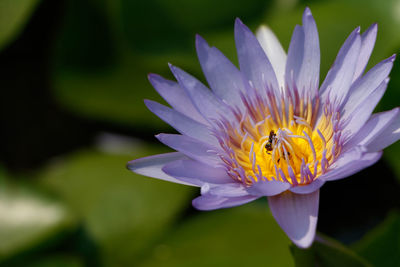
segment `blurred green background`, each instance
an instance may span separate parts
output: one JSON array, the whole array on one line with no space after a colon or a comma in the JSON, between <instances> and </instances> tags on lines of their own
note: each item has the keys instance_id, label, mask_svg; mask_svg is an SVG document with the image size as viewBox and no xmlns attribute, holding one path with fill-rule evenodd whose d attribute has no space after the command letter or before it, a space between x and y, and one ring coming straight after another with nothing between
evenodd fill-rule
<instances>
[{"instance_id":1,"label":"blurred green background","mask_svg":"<svg viewBox=\"0 0 400 267\"><path fill-rule=\"evenodd\" d=\"M198 33L221 50L236 64L233 30L234 18L238 17L254 31L262 22L268 24L276 33L286 50L294 27L300 23L305 5L310 7L316 20L320 36L322 78L326 73L345 38L356 26L361 25L362 31L375 22L379 24L378 37L369 67L400 50L400 0L373 1L349 0L336 1L260 0L146 0L0 0L0 141L0 266L271 266L400 266L400 143L387 149L381 161L351 178L326 184L321 190L319 230L324 241L316 242L311 249L301 250L294 247L271 216L265 199L236 208L207 212L196 211L191 206L191 200L200 192L196 189L135 175L124 168L126 162L134 158L170 151L155 141L154 134L174 131L146 109L142 99L147 98L163 102L146 80L150 71L172 79L167 63L171 62L204 80L195 52L194 37ZM400 63L396 60L388 90L376 111L391 109L400 104Z\"/></svg>"}]
</instances>

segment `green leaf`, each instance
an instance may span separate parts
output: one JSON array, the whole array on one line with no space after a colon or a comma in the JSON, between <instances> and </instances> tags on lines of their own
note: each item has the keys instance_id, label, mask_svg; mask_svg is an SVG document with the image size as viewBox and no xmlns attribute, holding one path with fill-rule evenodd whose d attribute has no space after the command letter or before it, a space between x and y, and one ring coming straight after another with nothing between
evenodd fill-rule
<instances>
[{"instance_id":1,"label":"green leaf","mask_svg":"<svg viewBox=\"0 0 400 267\"><path fill-rule=\"evenodd\" d=\"M266 200L261 201L234 208L200 213L177 225L162 238L155 243L152 249L149 249L146 259L139 266L143 267L162 266L189 266L193 267L202 266L293 266L293 261L290 255L289 246L290 242L273 218L267 207Z\"/></svg>"},{"instance_id":2,"label":"green leaf","mask_svg":"<svg viewBox=\"0 0 400 267\"><path fill-rule=\"evenodd\" d=\"M349 267L362 267L371 266L368 262L351 250L334 240L325 236L317 235L316 239L313 244L309 249L301 249L293 245L292 244L291 251L293 256L297 267L317 266L326 267L344 266Z\"/></svg>"},{"instance_id":3,"label":"green leaf","mask_svg":"<svg viewBox=\"0 0 400 267\"><path fill-rule=\"evenodd\" d=\"M51 255L45 256L25 262L16 266L31 267L55 267L53 266L62 267L81 267L85 266L83 262L79 257L68 255L60 254L54 255L54 253Z\"/></svg>"},{"instance_id":4,"label":"green leaf","mask_svg":"<svg viewBox=\"0 0 400 267\"><path fill-rule=\"evenodd\" d=\"M76 221L69 211L63 204L44 194L31 186L24 184L11 183L4 178L0 183L0 262L7 260L20 253L28 251L38 246L62 232L75 227Z\"/></svg>"},{"instance_id":5,"label":"green leaf","mask_svg":"<svg viewBox=\"0 0 400 267\"><path fill-rule=\"evenodd\" d=\"M371 231L361 240L354 244L354 248L360 255L364 257L371 262L375 266L383 266L387 267L394 266L400 266L400 216L398 212L394 212L390 214L386 220Z\"/></svg>"},{"instance_id":6,"label":"green leaf","mask_svg":"<svg viewBox=\"0 0 400 267\"><path fill-rule=\"evenodd\" d=\"M0 0L0 50L5 46L15 39L21 31L34 10L36 6L39 2L39 0Z\"/></svg>"},{"instance_id":7,"label":"green leaf","mask_svg":"<svg viewBox=\"0 0 400 267\"><path fill-rule=\"evenodd\" d=\"M84 151L69 156L51 165L41 177L42 184L62 197L69 207L77 213L82 219L87 228L88 233L99 246L104 262L113 265L127 266L134 265L136 259L155 237L166 230L184 208L190 205L190 196L193 192L190 187L171 183L134 174L126 169L125 165L130 160L143 156L157 153L161 150L141 145L136 147L135 151L130 155L109 154L96 151Z\"/></svg>"}]
</instances>

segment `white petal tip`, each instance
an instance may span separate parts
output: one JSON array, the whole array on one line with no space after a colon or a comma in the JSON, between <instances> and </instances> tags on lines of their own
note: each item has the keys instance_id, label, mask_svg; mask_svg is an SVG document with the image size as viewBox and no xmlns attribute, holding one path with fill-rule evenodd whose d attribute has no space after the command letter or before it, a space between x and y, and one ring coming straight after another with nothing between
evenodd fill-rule
<instances>
[{"instance_id":1,"label":"white petal tip","mask_svg":"<svg viewBox=\"0 0 400 267\"><path fill-rule=\"evenodd\" d=\"M307 249L308 248L313 244L315 236L315 230L313 233L306 237L300 240L292 240L293 243L298 247L303 249Z\"/></svg>"},{"instance_id":2,"label":"white petal tip","mask_svg":"<svg viewBox=\"0 0 400 267\"><path fill-rule=\"evenodd\" d=\"M267 31L271 29L267 26L268 25L263 24L259 26L257 30L257 32Z\"/></svg>"},{"instance_id":3,"label":"white petal tip","mask_svg":"<svg viewBox=\"0 0 400 267\"><path fill-rule=\"evenodd\" d=\"M271 36L275 35L274 34L273 32L267 25L263 24L262 25L261 24L257 30L256 29L256 34L257 38L259 41L264 38L269 42L275 40L271 40Z\"/></svg>"}]
</instances>

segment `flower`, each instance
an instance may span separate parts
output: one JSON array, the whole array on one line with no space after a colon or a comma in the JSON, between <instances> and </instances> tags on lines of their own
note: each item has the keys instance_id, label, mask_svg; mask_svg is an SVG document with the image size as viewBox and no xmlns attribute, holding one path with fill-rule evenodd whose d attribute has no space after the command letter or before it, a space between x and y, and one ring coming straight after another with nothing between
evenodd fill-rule
<instances>
[{"instance_id":1,"label":"flower","mask_svg":"<svg viewBox=\"0 0 400 267\"><path fill-rule=\"evenodd\" d=\"M325 182L347 177L377 162L382 154L382 150L400 138L400 117L399 108L376 114L371 114L387 88L389 73L393 65L394 55L378 64L363 75L376 39L377 25L373 25L362 34L358 26L345 41L325 79L319 87L320 56L319 39L316 25L310 10L306 7L302 19L303 25L295 27L287 55L273 33L265 25L259 29L256 36L237 18L235 22L235 38L240 70L235 67L216 47L211 47L200 36L196 36L196 47L201 66L211 90L192 76L177 67L169 65L178 82L171 81L154 74L149 75L150 82L162 97L170 104L172 108L145 99L146 106L154 113L177 130L181 134L160 134L155 136L164 144L178 151L134 160L128 163L128 168L136 173L177 183L201 187L201 195L193 200L194 207L201 210L210 210L240 205L267 195L270 209L274 217L283 230L297 246L305 248L310 246L314 239L318 215L319 189Z\"/></svg>"}]
</instances>

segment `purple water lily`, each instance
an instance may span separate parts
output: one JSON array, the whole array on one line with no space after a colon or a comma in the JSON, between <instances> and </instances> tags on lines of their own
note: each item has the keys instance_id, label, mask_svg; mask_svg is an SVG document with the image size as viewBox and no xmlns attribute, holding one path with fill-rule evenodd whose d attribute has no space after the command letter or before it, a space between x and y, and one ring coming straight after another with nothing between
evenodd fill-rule
<instances>
[{"instance_id":1,"label":"purple water lily","mask_svg":"<svg viewBox=\"0 0 400 267\"><path fill-rule=\"evenodd\" d=\"M306 8L302 19L304 25L295 27L287 55L273 33L266 27L261 27L255 36L238 18L235 23L235 37L240 71L218 49L209 46L199 35L196 40L197 52L201 66L211 90L192 76L177 67L169 65L178 82L171 81L154 74L149 74L149 80L161 96L170 104L171 108L152 101L144 101L150 110L177 130L181 134L160 134L156 136L161 142L177 151L134 160L128 163L128 168L136 173L177 183L201 187L201 195L192 201L195 208L202 210L210 210L240 205L267 195L270 209L277 222L292 241L299 247L309 247L314 239L318 215L319 189L325 182L347 177L375 163L382 156L382 149L400 139L400 115L398 107L386 112L371 114L386 89L395 56L382 61L363 75L376 39L377 25L373 25L361 35L358 27L351 33L342 46L333 65L320 87L319 83L320 59L319 39L316 25L310 10Z\"/></svg>"}]
</instances>

